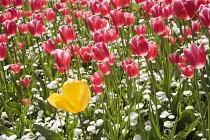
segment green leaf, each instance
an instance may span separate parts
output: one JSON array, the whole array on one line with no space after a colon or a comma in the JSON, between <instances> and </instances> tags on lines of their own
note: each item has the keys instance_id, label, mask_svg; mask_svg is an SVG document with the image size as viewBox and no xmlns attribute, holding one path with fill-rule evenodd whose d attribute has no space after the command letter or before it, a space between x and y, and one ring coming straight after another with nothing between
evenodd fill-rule
<instances>
[{"instance_id":1,"label":"green leaf","mask_svg":"<svg viewBox=\"0 0 210 140\"><path fill-rule=\"evenodd\" d=\"M188 126L183 130L177 134L174 138L174 140L180 140L184 138L192 131L193 131L193 130L198 123L200 118L197 118L193 123Z\"/></svg>"},{"instance_id":2,"label":"green leaf","mask_svg":"<svg viewBox=\"0 0 210 140\"><path fill-rule=\"evenodd\" d=\"M59 133L56 133L50 130L48 130L42 126L41 125L33 124L33 125L36 130L37 131L42 135L48 140L62 140L62 138Z\"/></svg>"},{"instance_id":3,"label":"green leaf","mask_svg":"<svg viewBox=\"0 0 210 140\"><path fill-rule=\"evenodd\" d=\"M102 125L97 134L95 138L95 140L100 140L102 136L103 132L104 125Z\"/></svg>"},{"instance_id":4,"label":"green leaf","mask_svg":"<svg viewBox=\"0 0 210 140\"><path fill-rule=\"evenodd\" d=\"M131 3L130 6L132 6L132 10L136 10L140 8L141 6L135 3Z\"/></svg>"},{"instance_id":5,"label":"green leaf","mask_svg":"<svg viewBox=\"0 0 210 140\"><path fill-rule=\"evenodd\" d=\"M0 124L0 134L4 134L9 137L9 136L14 135L13 131L8 128L7 129L4 125Z\"/></svg>"},{"instance_id":6,"label":"green leaf","mask_svg":"<svg viewBox=\"0 0 210 140\"><path fill-rule=\"evenodd\" d=\"M156 136L156 140L161 140L160 128L158 128L154 119L156 117L153 116L154 117L150 117L152 126L154 131L154 135ZM151 114L150 112L150 116L152 116L152 112Z\"/></svg>"}]
</instances>

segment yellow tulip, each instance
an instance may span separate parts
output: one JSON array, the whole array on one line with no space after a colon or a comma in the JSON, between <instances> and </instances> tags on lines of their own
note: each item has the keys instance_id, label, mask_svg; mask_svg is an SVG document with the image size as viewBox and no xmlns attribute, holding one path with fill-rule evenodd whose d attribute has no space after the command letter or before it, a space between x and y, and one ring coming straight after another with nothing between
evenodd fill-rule
<instances>
[{"instance_id":1,"label":"yellow tulip","mask_svg":"<svg viewBox=\"0 0 210 140\"><path fill-rule=\"evenodd\" d=\"M87 106L90 100L91 94L90 90L88 86L87 81L83 80L80 81L76 80L71 80L66 82L65 82L62 88L62 91L63 95L61 95L57 93L52 93L47 99L50 104L55 107L61 109L65 110L72 113L78 113L84 110Z\"/></svg>"}]
</instances>

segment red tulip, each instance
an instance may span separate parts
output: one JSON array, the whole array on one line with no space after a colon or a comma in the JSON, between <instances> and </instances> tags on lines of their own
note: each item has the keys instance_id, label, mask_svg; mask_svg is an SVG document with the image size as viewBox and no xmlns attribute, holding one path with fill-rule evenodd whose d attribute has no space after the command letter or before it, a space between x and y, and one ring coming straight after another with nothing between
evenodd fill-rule
<instances>
[{"instance_id":1,"label":"red tulip","mask_svg":"<svg viewBox=\"0 0 210 140\"><path fill-rule=\"evenodd\" d=\"M11 20L16 20L18 18L17 11L14 7L7 9L5 14L8 14L10 16ZM7 17L6 19L8 19Z\"/></svg>"},{"instance_id":2,"label":"red tulip","mask_svg":"<svg viewBox=\"0 0 210 140\"><path fill-rule=\"evenodd\" d=\"M59 65L55 64L54 65L58 71L62 74L64 74L68 71L68 67L65 68L61 68L57 66Z\"/></svg>"},{"instance_id":3,"label":"red tulip","mask_svg":"<svg viewBox=\"0 0 210 140\"><path fill-rule=\"evenodd\" d=\"M108 2L106 1L101 3L100 2L99 9L101 14L106 17L110 15L110 6Z\"/></svg>"},{"instance_id":4,"label":"red tulip","mask_svg":"<svg viewBox=\"0 0 210 140\"><path fill-rule=\"evenodd\" d=\"M200 22L199 21L195 21L193 22L192 23L192 31L195 32L200 32Z\"/></svg>"},{"instance_id":5,"label":"red tulip","mask_svg":"<svg viewBox=\"0 0 210 140\"><path fill-rule=\"evenodd\" d=\"M123 4L123 1L121 0L110 0L111 3L115 9L121 9Z\"/></svg>"},{"instance_id":6,"label":"red tulip","mask_svg":"<svg viewBox=\"0 0 210 140\"><path fill-rule=\"evenodd\" d=\"M151 13L153 18L158 17L163 15L162 8L162 7L157 4L155 4L150 10Z\"/></svg>"},{"instance_id":7,"label":"red tulip","mask_svg":"<svg viewBox=\"0 0 210 140\"><path fill-rule=\"evenodd\" d=\"M101 62L103 63L97 63L97 65L102 73L106 75L107 75L111 72L110 71L108 64L105 62Z\"/></svg>"},{"instance_id":8,"label":"red tulip","mask_svg":"<svg viewBox=\"0 0 210 140\"><path fill-rule=\"evenodd\" d=\"M139 56L145 56L147 55L149 50L149 46L148 42L144 36L142 35L141 35L137 37L133 37L130 41L129 44L133 54Z\"/></svg>"},{"instance_id":9,"label":"red tulip","mask_svg":"<svg viewBox=\"0 0 210 140\"><path fill-rule=\"evenodd\" d=\"M44 13L44 14L47 19L47 20L51 22L55 20L55 13L53 9L54 8L49 8L45 10Z\"/></svg>"},{"instance_id":10,"label":"red tulip","mask_svg":"<svg viewBox=\"0 0 210 140\"><path fill-rule=\"evenodd\" d=\"M33 36L42 36L40 35L44 33L45 31L46 33L46 29L45 26L41 23L42 22L35 19L30 22L28 24L27 22L28 28L30 32Z\"/></svg>"},{"instance_id":11,"label":"red tulip","mask_svg":"<svg viewBox=\"0 0 210 140\"><path fill-rule=\"evenodd\" d=\"M1 2L2 6L7 7L11 6L10 5L10 0L1 0Z\"/></svg>"},{"instance_id":12,"label":"red tulip","mask_svg":"<svg viewBox=\"0 0 210 140\"><path fill-rule=\"evenodd\" d=\"M28 106L32 105L32 101L28 99L23 99L22 101L23 105L28 105Z\"/></svg>"},{"instance_id":13,"label":"red tulip","mask_svg":"<svg viewBox=\"0 0 210 140\"><path fill-rule=\"evenodd\" d=\"M160 35L165 38L169 36L170 34L170 28L167 26L165 26L165 30L164 30L163 34Z\"/></svg>"},{"instance_id":14,"label":"red tulip","mask_svg":"<svg viewBox=\"0 0 210 140\"><path fill-rule=\"evenodd\" d=\"M65 44L68 44L73 41L76 40L76 33L74 31L72 26L70 25L63 25L59 27L59 32L61 37Z\"/></svg>"},{"instance_id":15,"label":"red tulip","mask_svg":"<svg viewBox=\"0 0 210 140\"><path fill-rule=\"evenodd\" d=\"M10 66L11 70L15 73L19 73L20 71L21 64L19 63L15 63L17 64L11 64Z\"/></svg>"},{"instance_id":16,"label":"red tulip","mask_svg":"<svg viewBox=\"0 0 210 140\"><path fill-rule=\"evenodd\" d=\"M30 78L28 77L26 77L22 80L20 80L20 84L27 87L28 86L30 85Z\"/></svg>"},{"instance_id":17,"label":"red tulip","mask_svg":"<svg viewBox=\"0 0 210 140\"><path fill-rule=\"evenodd\" d=\"M201 6L200 5L204 4L202 5L207 5L208 0L195 0L196 9L197 9Z\"/></svg>"},{"instance_id":18,"label":"red tulip","mask_svg":"<svg viewBox=\"0 0 210 140\"><path fill-rule=\"evenodd\" d=\"M20 10L15 11L17 12L17 17L18 19L22 19L24 16L24 11Z\"/></svg>"},{"instance_id":19,"label":"red tulip","mask_svg":"<svg viewBox=\"0 0 210 140\"><path fill-rule=\"evenodd\" d=\"M120 35L119 30L116 26L110 26L108 30L106 31L108 32L107 36L109 41L111 42L115 42L116 41L118 36Z\"/></svg>"},{"instance_id":20,"label":"red tulip","mask_svg":"<svg viewBox=\"0 0 210 140\"><path fill-rule=\"evenodd\" d=\"M121 61L121 65L123 68L128 74L131 78L133 78L137 77L139 69L138 64L133 60L129 58L125 58L127 59L122 62Z\"/></svg>"},{"instance_id":21,"label":"red tulip","mask_svg":"<svg viewBox=\"0 0 210 140\"><path fill-rule=\"evenodd\" d=\"M158 44L155 42L151 41L147 44L149 44L149 50L147 55L146 56L147 61L148 60L152 60L156 58L158 51Z\"/></svg>"},{"instance_id":22,"label":"red tulip","mask_svg":"<svg viewBox=\"0 0 210 140\"><path fill-rule=\"evenodd\" d=\"M99 95L103 93L102 87L98 87L93 84L92 83L91 87L93 91L96 95Z\"/></svg>"},{"instance_id":23,"label":"red tulip","mask_svg":"<svg viewBox=\"0 0 210 140\"><path fill-rule=\"evenodd\" d=\"M5 31L7 35L12 36L14 36L17 32L17 25L15 21L11 21L7 20L4 22L3 21L3 26Z\"/></svg>"},{"instance_id":24,"label":"red tulip","mask_svg":"<svg viewBox=\"0 0 210 140\"><path fill-rule=\"evenodd\" d=\"M169 37L169 39L168 39L171 44L174 44L176 42L177 38L175 37Z\"/></svg>"},{"instance_id":25,"label":"red tulip","mask_svg":"<svg viewBox=\"0 0 210 140\"><path fill-rule=\"evenodd\" d=\"M29 18L32 17L32 12L30 11L25 11L25 15Z\"/></svg>"},{"instance_id":26,"label":"red tulip","mask_svg":"<svg viewBox=\"0 0 210 140\"><path fill-rule=\"evenodd\" d=\"M182 30L183 34L187 37L192 37L192 33L190 27L186 26L188 27L182 28Z\"/></svg>"},{"instance_id":27,"label":"red tulip","mask_svg":"<svg viewBox=\"0 0 210 140\"><path fill-rule=\"evenodd\" d=\"M185 63L186 61L186 57L182 56L181 56L178 54L171 54L167 57L169 57L169 59L172 64Z\"/></svg>"},{"instance_id":28,"label":"red tulip","mask_svg":"<svg viewBox=\"0 0 210 140\"><path fill-rule=\"evenodd\" d=\"M93 14L98 15L100 14L100 11L99 6L101 2L99 1L90 1L90 5L89 3L90 7L90 11L91 10Z\"/></svg>"},{"instance_id":29,"label":"red tulip","mask_svg":"<svg viewBox=\"0 0 210 140\"><path fill-rule=\"evenodd\" d=\"M190 49L184 49L184 54L188 62L196 69L200 69L204 67L206 63L206 54L205 50L204 45L200 45L199 49L195 44L191 44Z\"/></svg>"},{"instance_id":30,"label":"red tulip","mask_svg":"<svg viewBox=\"0 0 210 140\"><path fill-rule=\"evenodd\" d=\"M185 41L185 37L181 37L180 36L179 41L183 43Z\"/></svg>"},{"instance_id":31,"label":"red tulip","mask_svg":"<svg viewBox=\"0 0 210 140\"><path fill-rule=\"evenodd\" d=\"M124 14L124 18L125 22L124 20L124 26L128 26L132 25L134 21L134 17L133 13L129 13L125 12Z\"/></svg>"},{"instance_id":32,"label":"red tulip","mask_svg":"<svg viewBox=\"0 0 210 140\"><path fill-rule=\"evenodd\" d=\"M103 83L103 79L102 74L101 72L95 72L94 74L88 77L89 78L91 83L98 87L101 87Z\"/></svg>"},{"instance_id":33,"label":"red tulip","mask_svg":"<svg viewBox=\"0 0 210 140\"><path fill-rule=\"evenodd\" d=\"M104 19L102 19L98 16L93 15L93 16L87 18L86 21L90 30L93 32L95 32L105 27L106 27L107 23L108 22Z\"/></svg>"},{"instance_id":34,"label":"red tulip","mask_svg":"<svg viewBox=\"0 0 210 140\"><path fill-rule=\"evenodd\" d=\"M91 50L93 58L97 61L107 61L109 59L110 55L108 50L106 46L103 42L99 42L101 43L96 43L95 46L91 47Z\"/></svg>"},{"instance_id":35,"label":"red tulip","mask_svg":"<svg viewBox=\"0 0 210 140\"><path fill-rule=\"evenodd\" d=\"M18 50L20 50L26 46L26 45L25 41L24 43L18 43L17 51Z\"/></svg>"},{"instance_id":36,"label":"red tulip","mask_svg":"<svg viewBox=\"0 0 210 140\"><path fill-rule=\"evenodd\" d=\"M44 8L44 3L43 2L45 1L41 0L29 0L29 2L31 9L35 12L40 12L42 8L43 6Z\"/></svg>"},{"instance_id":37,"label":"red tulip","mask_svg":"<svg viewBox=\"0 0 210 140\"><path fill-rule=\"evenodd\" d=\"M200 22L201 20L202 25L207 27L210 28L210 8L203 8L199 14Z\"/></svg>"},{"instance_id":38,"label":"red tulip","mask_svg":"<svg viewBox=\"0 0 210 140\"><path fill-rule=\"evenodd\" d=\"M92 58L91 49L88 47L81 47L79 51L79 53L80 57L83 62L91 62Z\"/></svg>"},{"instance_id":39,"label":"red tulip","mask_svg":"<svg viewBox=\"0 0 210 140\"><path fill-rule=\"evenodd\" d=\"M110 54L110 56L108 62L109 65L113 65L115 61L115 55L114 54Z\"/></svg>"},{"instance_id":40,"label":"red tulip","mask_svg":"<svg viewBox=\"0 0 210 140\"><path fill-rule=\"evenodd\" d=\"M144 25L140 26L136 25L134 27L134 31L135 31L137 35L145 35L146 33L146 26Z\"/></svg>"},{"instance_id":41,"label":"red tulip","mask_svg":"<svg viewBox=\"0 0 210 140\"><path fill-rule=\"evenodd\" d=\"M194 1L192 0L185 0L187 1L183 0L177 0L175 1L174 2L174 11L178 17L185 19L183 20L188 20L192 19L195 15L196 10Z\"/></svg>"},{"instance_id":42,"label":"red tulip","mask_svg":"<svg viewBox=\"0 0 210 140\"><path fill-rule=\"evenodd\" d=\"M163 14L162 13L163 18L168 18L169 19L173 17L174 15L174 13L173 6L169 5L167 6L162 8Z\"/></svg>"},{"instance_id":43,"label":"red tulip","mask_svg":"<svg viewBox=\"0 0 210 140\"><path fill-rule=\"evenodd\" d=\"M15 8L21 8L23 4L23 1L21 0L11 0Z\"/></svg>"},{"instance_id":44,"label":"red tulip","mask_svg":"<svg viewBox=\"0 0 210 140\"><path fill-rule=\"evenodd\" d=\"M6 45L0 43L0 61L3 61L6 57L7 50L6 49Z\"/></svg>"},{"instance_id":45,"label":"red tulip","mask_svg":"<svg viewBox=\"0 0 210 140\"><path fill-rule=\"evenodd\" d=\"M59 68L65 69L70 66L71 60L71 54L70 50L64 50L56 49L53 55L56 62Z\"/></svg>"},{"instance_id":46,"label":"red tulip","mask_svg":"<svg viewBox=\"0 0 210 140\"><path fill-rule=\"evenodd\" d=\"M91 36L96 43L99 42L105 42L103 43L108 44L109 34L110 33L106 30L103 29L99 30L99 31L92 34L91 35Z\"/></svg>"},{"instance_id":47,"label":"red tulip","mask_svg":"<svg viewBox=\"0 0 210 140\"><path fill-rule=\"evenodd\" d=\"M43 13L39 13L37 14L33 14L32 17L33 21L35 19L41 22L42 25L44 25L44 18L42 14Z\"/></svg>"},{"instance_id":48,"label":"red tulip","mask_svg":"<svg viewBox=\"0 0 210 140\"><path fill-rule=\"evenodd\" d=\"M49 41L44 41L43 44L42 48L48 53L50 54L54 54L55 49L56 51L56 46L55 45L51 39L47 40Z\"/></svg>"},{"instance_id":49,"label":"red tulip","mask_svg":"<svg viewBox=\"0 0 210 140\"><path fill-rule=\"evenodd\" d=\"M156 34L163 34L165 30L165 25L164 21L161 17L157 17L155 18L151 18L150 20L150 24L153 30Z\"/></svg>"},{"instance_id":50,"label":"red tulip","mask_svg":"<svg viewBox=\"0 0 210 140\"><path fill-rule=\"evenodd\" d=\"M143 9L145 10L147 14L150 14L152 12L150 11L153 6L154 6L154 2L150 1L146 1L148 2L144 2L142 5Z\"/></svg>"},{"instance_id":51,"label":"red tulip","mask_svg":"<svg viewBox=\"0 0 210 140\"><path fill-rule=\"evenodd\" d=\"M116 26L119 27L123 26L125 21L124 12L120 10L112 10L110 14L112 23Z\"/></svg>"},{"instance_id":52,"label":"red tulip","mask_svg":"<svg viewBox=\"0 0 210 140\"><path fill-rule=\"evenodd\" d=\"M22 24L20 26L19 24L19 29L23 34L24 32L24 34L28 32L28 25L26 24Z\"/></svg>"},{"instance_id":53,"label":"red tulip","mask_svg":"<svg viewBox=\"0 0 210 140\"><path fill-rule=\"evenodd\" d=\"M73 23L72 22L72 17L70 16L65 16L64 19L67 24Z\"/></svg>"},{"instance_id":54,"label":"red tulip","mask_svg":"<svg viewBox=\"0 0 210 140\"><path fill-rule=\"evenodd\" d=\"M134 1L138 4L143 4L141 3L148 1L146 0L136 0Z\"/></svg>"},{"instance_id":55,"label":"red tulip","mask_svg":"<svg viewBox=\"0 0 210 140\"><path fill-rule=\"evenodd\" d=\"M3 43L5 44L8 43L8 39L6 34L1 34L0 37L0 44Z\"/></svg>"},{"instance_id":56,"label":"red tulip","mask_svg":"<svg viewBox=\"0 0 210 140\"><path fill-rule=\"evenodd\" d=\"M182 67L180 68L182 72L186 77L190 78L194 76L194 70L193 66L189 65L185 67Z\"/></svg>"},{"instance_id":57,"label":"red tulip","mask_svg":"<svg viewBox=\"0 0 210 140\"><path fill-rule=\"evenodd\" d=\"M65 8L61 9L62 14L65 16L69 16L70 14L70 10L68 8Z\"/></svg>"}]
</instances>

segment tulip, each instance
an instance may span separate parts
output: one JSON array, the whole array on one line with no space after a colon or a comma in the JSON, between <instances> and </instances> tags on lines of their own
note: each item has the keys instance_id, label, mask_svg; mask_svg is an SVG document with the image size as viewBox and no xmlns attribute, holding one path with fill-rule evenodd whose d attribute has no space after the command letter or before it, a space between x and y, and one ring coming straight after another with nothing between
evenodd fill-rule
<instances>
[{"instance_id":1,"label":"tulip","mask_svg":"<svg viewBox=\"0 0 210 140\"><path fill-rule=\"evenodd\" d=\"M204 67L206 63L206 54L205 50L204 45L200 45L199 49L195 44L192 44L190 47L190 49L184 49L184 54L188 62L196 69L200 69Z\"/></svg>"},{"instance_id":2,"label":"tulip","mask_svg":"<svg viewBox=\"0 0 210 140\"><path fill-rule=\"evenodd\" d=\"M185 40L185 37L180 37L179 40L182 44Z\"/></svg>"},{"instance_id":3,"label":"tulip","mask_svg":"<svg viewBox=\"0 0 210 140\"><path fill-rule=\"evenodd\" d=\"M91 10L93 14L98 15L100 14L100 9L99 8L100 2L98 1L90 1L90 10Z\"/></svg>"},{"instance_id":4,"label":"tulip","mask_svg":"<svg viewBox=\"0 0 210 140\"><path fill-rule=\"evenodd\" d=\"M165 26L165 30L164 30L163 34L160 35L164 38L165 38L169 36L170 32L170 28L167 26Z\"/></svg>"},{"instance_id":5,"label":"tulip","mask_svg":"<svg viewBox=\"0 0 210 140\"><path fill-rule=\"evenodd\" d=\"M28 105L28 106L32 105L32 101L28 99L23 99L22 101L23 105Z\"/></svg>"},{"instance_id":6,"label":"tulip","mask_svg":"<svg viewBox=\"0 0 210 140\"><path fill-rule=\"evenodd\" d=\"M88 78L89 78L91 83L98 87L101 87L103 83L103 79L102 74L99 70L98 72L96 72L92 75L89 76Z\"/></svg>"},{"instance_id":7,"label":"tulip","mask_svg":"<svg viewBox=\"0 0 210 140\"><path fill-rule=\"evenodd\" d=\"M108 50L106 46L103 42L99 42L101 43L96 43L95 46L91 47L91 50L93 58L97 61L107 61L109 59L110 55Z\"/></svg>"},{"instance_id":8,"label":"tulip","mask_svg":"<svg viewBox=\"0 0 210 140\"><path fill-rule=\"evenodd\" d=\"M3 61L6 57L6 53L7 53L6 49L6 45L0 43L0 61Z\"/></svg>"},{"instance_id":9,"label":"tulip","mask_svg":"<svg viewBox=\"0 0 210 140\"><path fill-rule=\"evenodd\" d=\"M176 42L177 38L175 37L169 37L168 39L171 44L174 44Z\"/></svg>"},{"instance_id":10,"label":"tulip","mask_svg":"<svg viewBox=\"0 0 210 140\"><path fill-rule=\"evenodd\" d=\"M185 67L182 67L180 68L182 72L185 76L189 78L193 77L194 73L194 69L193 66L189 65Z\"/></svg>"},{"instance_id":11,"label":"tulip","mask_svg":"<svg viewBox=\"0 0 210 140\"><path fill-rule=\"evenodd\" d=\"M31 9L35 12L40 12L42 8L42 0L29 0L29 2Z\"/></svg>"},{"instance_id":12,"label":"tulip","mask_svg":"<svg viewBox=\"0 0 210 140\"><path fill-rule=\"evenodd\" d=\"M155 4L150 10L151 13L153 18L158 17L163 15L162 8L162 7L157 4Z\"/></svg>"},{"instance_id":13,"label":"tulip","mask_svg":"<svg viewBox=\"0 0 210 140\"><path fill-rule=\"evenodd\" d=\"M192 31L196 33L196 32L200 32L200 27L201 29L200 24L200 22L199 21L195 21L193 22L192 23Z\"/></svg>"},{"instance_id":14,"label":"tulip","mask_svg":"<svg viewBox=\"0 0 210 140\"><path fill-rule=\"evenodd\" d=\"M203 26L210 28L210 8L203 8L199 14L199 17L201 22Z\"/></svg>"},{"instance_id":15,"label":"tulip","mask_svg":"<svg viewBox=\"0 0 210 140\"><path fill-rule=\"evenodd\" d=\"M23 4L23 1L21 0L11 0L15 8L21 8Z\"/></svg>"},{"instance_id":16,"label":"tulip","mask_svg":"<svg viewBox=\"0 0 210 140\"><path fill-rule=\"evenodd\" d=\"M8 39L6 34L1 34L0 37L0 43L6 43L4 44L8 43Z\"/></svg>"},{"instance_id":17,"label":"tulip","mask_svg":"<svg viewBox=\"0 0 210 140\"><path fill-rule=\"evenodd\" d=\"M115 61L115 55L114 54L110 54L110 56L108 62L109 65L113 65Z\"/></svg>"},{"instance_id":18,"label":"tulip","mask_svg":"<svg viewBox=\"0 0 210 140\"><path fill-rule=\"evenodd\" d=\"M103 29L99 30L99 31L92 34L91 35L93 39L96 43L98 42L102 42L106 44L108 44L109 34L110 33L106 30Z\"/></svg>"},{"instance_id":19,"label":"tulip","mask_svg":"<svg viewBox=\"0 0 210 140\"><path fill-rule=\"evenodd\" d=\"M24 16L24 11L20 10L17 10L17 17L18 19L22 19Z\"/></svg>"},{"instance_id":20,"label":"tulip","mask_svg":"<svg viewBox=\"0 0 210 140\"><path fill-rule=\"evenodd\" d=\"M91 49L88 47L81 47L79 51L79 53L80 57L83 62L91 62L92 58Z\"/></svg>"},{"instance_id":21,"label":"tulip","mask_svg":"<svg viewBox=\"0 0 210 140\"><path fill-rule=\"evenodd\" d=\"M106 75L107 75L111 72L110 71L108 64L105 62L101 62L103 63L97 63L97 65L102 73Z\"/></svg>"},{"instance_id":22,"label":"tulip","mask_svg":"<svg viewBox=\"0 0 210 140\"><path fill-rule=\"evenodd\" d=\"M182 0L177 0L175 1L174 2L174 11L178 17L185 19L183 20L188 20L192 19L195 15L196 9L195 5L194 0L186 0L188 1Z\"/></svg>"},{"instance_id":23,"label":"tulip","mask_svg":"<svg viewBox=\"0 0 210 140\"><path fill-rule=\"evenodd\" d=\"M14 36L17 32L17 25L15 21L11 21L7 20L4 22L3 21L3 26L5 31L7 35L12 36Z\"/></svg>"},{"instance_id":24,"label":"tulip","mask_svg":"<svg viewBox=\"0 0 210 140\"><path fill-rule=\"evenodd\" d=\"M147 61L148 60L152 60L156 58L158 51L158 44L155 42L151 41L147 44L149 44L149 50L147 55L146 56Z\"/></svg>"},{"instance_id":25,"label":"tulip","mask_svg":"<svg viewBox=\"0 0 210 140\"><path fill-rule=\"evenodd\" d=\"M137 37L133 37L130 41L129 44L133 54L139 56L146 56L148 54L149 48L148 42L144 36L142 35L141 35Z\"/></svg>"},{"instance_id":26,"label":"tulip","mask_svg":"<svg viewBox=\"0 0 210 140\"><path fill-rule=\"evenodd\" d=\"M121 9L123 4L123 1L121 0L110 0L111 3L115 9Z\"/></svg>"},{"instance_id":27,"label":"tulip","mask_svg":"<svg viewBox=\"0 0 210 140\"><path fill-rule=\"evenodd\" d=\"M187 37L192 37L192 33L190 27L186 26L188 27L182 28L182 30L183 34Z\"/></svg>"},{"instance_id":28,"label":"tulip","mask_svg":"<svg viewBox=\"0 0 210 140\"><path fill-rule=\"evenodd\" d=\"M17 64L11 64L10 66L11 70L15 73L19 73L20 71L21 64L19 63L15 63Z\"/></svg>"},{"instance_id":29,"label":"tulip","mask_svg":"<svg viewBox=\"0 0 210 140\"><path fill-rule=\"evenodd\" d=\"M48 41L44 41L43 44L42 48L48 53L51 54L53 54L56 49L56 47L52 40L50 38Z\"/></svg>"},{"instance_id":30,"label":"tulip","mask_svg":"<svg viewBox=\"0 0 210 140\"><path fill-rule=\"evenodd\" d=\"M144 2L142 5L143 9L145 10L147 14L150 14L152 12L150 11L153 6L154 6L154 2L150 1L146 1L148 2Z\"/></svg>"},{"instance_id":31,"label":"tulip","mask_svg":"<svg viewBox=\"0 0 210 140\"><path fill-rule=\"evenodd\" d=\"M1 2L2 6L7 7L11 6L10 5L10 0L1 0Z\"/></svg>"},{"instance_id":32,"label":"tulip","mask_svg":"<svg viewBox=\"0 0 210 140\"><path fill-rule=\"evenodd\" d=\"M10 8L6 10L6 14L10 15L11 16L11 20L16 20L18 18L17 11L13 6L12 8Z\"/></svg>"},{"instance_id":33,"label":"tulip","mask_svg":"<svg viewBox=\"0 0 210 140\"><path fill-rule=\"evenodd\" d=\"M33 36L42 36L40 35L44 33L45 31L46 33L46 29L45 26L41 23L42 22L35 19L30 22L28 24L27 22L28 28L30 32Z\"/></svg>"},{"instance_id":34,"label":"tulip","mask_svg":"<svg viewBox=\"0 0 210 140\"><path fill-rule=\"evenodd\" d=\"M20 50L26 46L26 45L25 41L24 43L19 42L21 43L18 43L17 51L18 50Z\"/></svg>"},{"instance_id":35,"label":"tulip","mask_svg":"<svg viewBox=\"0 0 210 140\"><path fill-rule=\"evenodd\" d=\"M106 27L107 23L106 19L102 19L98 16L93 15L93 16L87 18L86 21L90 30L93 32L95 32L105 27Z\"/></svg>"},{"instance_id":36,"label":"tulip","mask_svg":"<svg viewBox=\"0 0 210 140\"><path fill-rule=\"evenodd\" d=\"M55 13L53 9L54 8L49 8L45 10L44 13L44 14L47 19L47 20L51 22L55 20Z\"/></svg>"},{"instance_id":37,"label":"tulip","mask_svg":"<svg viewBox=\"0 0 210 140\"><path fill-rule=\"evenodd\" d=\"M69 24L72 23L72 17L70 16L65 16L64 18L65 22Z\"/></svg>"},{"instance_id":38,"label":"tulip","mask_svg":"<svg viewBox=\"0 0 210 140\"><path fill-rule=\"evenodd\" d=\"M150 24L153 30L156 34L163 34L165 30L165 25L164 21L162 17L157 17L155 18L151 18L150 20Z\"/></svg>"},{"instance_id":39,"label":"tulip","mask_svg":"<svg viewBox=\"0 0 210 140\"><path fill-rule=\"evenodd\" d=\"M146 1L148 0L135 0L135 1L137 4L141 4Z\"/></svg>"},{"instance_id":40,"label":"tulip","mask_svg":"<svg viewBox=\"0 0 210 140\"><path fill-rule=\"evenodd\" d=\"M68 8L65 8L61 9L62 14L65 16L69 16L70 14L70 10Z\"/></svg>"},{"instance_id":41,"label":"tulip","mask_svg":"<svg viewBox=\"0 0 210 140\"><path fill-rule=\"evenodd\" d=\"M90 100L91 96L91 94L87 81L83 80L79 81L74 79L72 80L65 82L62 88L62 91L63 95L61 95L57 93L52 93L47 99L50 104L55 107L73 113L78 113L86 109Z\"/></svg>"},{"instance_id":42,"label":"tulip","mask_svg":"<svg viewBox=\"0 0 210 140\"><path fill-rule=\"evenodd\" d=\"M127 59L122 62L121 61L121 65L123 68L131 78L133 78L137 77L139 69L138 64L133 60L129 58L125 58Z\"/></svg>"},{"instance_id":43,"label":"tulip","mask_svg":"<svg viewBox=\"0 0 210 140\"><path fill-rule=\"evenodd\" d=\"M30 81L29 77L26 77L22 80L20 80L20 84L27 87L28 86L30 85Z\"/></svg>"},{"instance_id":44,"label":"tulip","mask_svg":"<svg viewBox=\"0 0 210 140\"><path fill-rule=\"evenodd\" d=\"M110 14L112 23L116 26L118 27L122 27L123 26L125 21L124 12L120 10L112 10Z\"/></svg>"},{"instance_id":45,"label":"tulip","mask_svg":"<svg viewBox=\"0 0 210 140\"><path fill-rule=\"evenodd\" d=\"M68 67L64 68L64 69L57 66L59 65L55 64L54 65L58 71L62 74L64 74L68 71Z\"/></svg>"},{"instance_id":46,"label":"tulip","mask_svg":"<svg viewBox=\"0 0 210 140\"><path fill-rule=\"evenodd\" d=\"M146 26L144 25L140 26L136 25L134 27L134 31L135 31L137 35L145 35L146 33Z\"/></svg>"},{"instance_id":47,"label":"tulip","mask_svg":"<svg viewBox=\"0 0 210 140\"><path fill-rule=\"evenodd\" d=\"M174 13L173 6L169 5L167 6L162 8L163 15L162 13L163 18L168 18L169 19L173 17L174 15Z\"/></svg>"},{"instance_id":48,"label":"tulip","mask_svg":"<svg viewBox=\"0 0 210 140\"><path fill-rule=\"evenodd\" d=\"M70 50L64 50L56 49L53 55L56 62L59 68L63 68L64 69L68 67L69 65L70 67L71 59L71 54Z\"/></svg>"},{"instance_id":49,"label":"tulip","mask_svg":"<svg viewBox=\"0 0 210 140\"><path fill-rule=\"evenodd\" d=\"M186 57L182 56L180 56L180 55L176 53L177 54L171 54L168 56L170 61L172 64L185 63L186 61Z\"/></svg>"},{"instance_id":50,"label":"tulip","mask_svg":"<svg viewBox=\"0 0 210 140\"><path fill-rule=\"evenodd\" d=\"M103 93L102 87L98 87L92 84L91 87L93 91L96 95L99 95Z\"/></svg>"},{"instance_id":51,"label":"tulip","mask_svg":"<svg viewBox=\"0 0 210 140\"><path fill-rule=\"evenodd\" d=\"M108 2L106 1L104 2L99 5L99 9L101 14L106 17L110 15L110 6Z\"/></svg>"},{"instance_id":52,"label":"tulip","mask_svg":"<svg viewBox=\"0 0 210 140\"><path fill-rule=\"evenodd\" d=\"M30 11L25 11L25 15L29 18L32 17L32 12Z\"/></svg>"},{"instance_id":53,"label":"tulip","mask_svg":"<svg viewBox=\"0 0 210 140\"><path fill-rule=\"evenodd\" d=\"M74 31L72 26L70 25L63 25L59 27L59 32L61 37L65 44L68 44L73 41L76 40L76 33Z\"/></svg>"},{"instance_id":54,"label":"tulip","mask_svg":"<svg viewBox=\"0 0 210 140\"><path fill-rule=\"evenodd\" d=\"M134 20L134 16L133 13L129 13L125 12L124 15L124 21L125 19L124 24L125 26L129 26L133 24Z\"/></svg>"}]
</instances>

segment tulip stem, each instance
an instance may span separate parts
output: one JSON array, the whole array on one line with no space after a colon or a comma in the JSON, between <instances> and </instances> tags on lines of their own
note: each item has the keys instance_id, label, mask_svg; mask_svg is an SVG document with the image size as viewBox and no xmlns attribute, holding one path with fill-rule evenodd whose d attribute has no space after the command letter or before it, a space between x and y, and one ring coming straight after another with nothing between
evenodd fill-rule
<instances>
[{"instance_id":1,"label":"tulip stem","mask_svg":"<svg viewBox=\"0 0 210 140\"><path fill-rule=\"evenodd\" d=\"M80 122L82 130L84 140L86 140L86 136L84 128L84 126L81 116L82 115L80 111L78 114L78 115Z\"/></svg>"}]
</instances>

